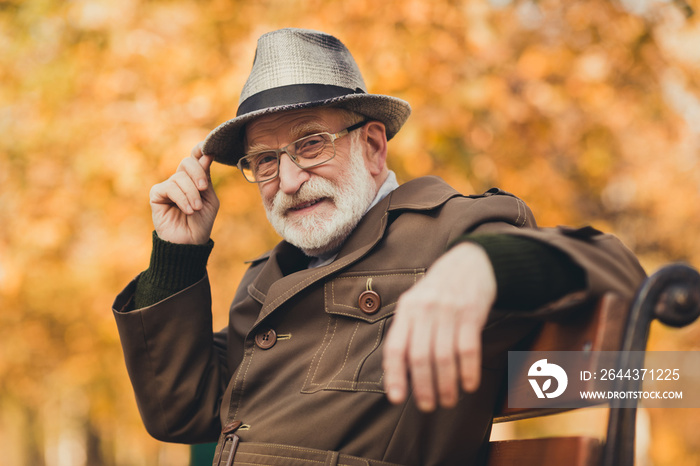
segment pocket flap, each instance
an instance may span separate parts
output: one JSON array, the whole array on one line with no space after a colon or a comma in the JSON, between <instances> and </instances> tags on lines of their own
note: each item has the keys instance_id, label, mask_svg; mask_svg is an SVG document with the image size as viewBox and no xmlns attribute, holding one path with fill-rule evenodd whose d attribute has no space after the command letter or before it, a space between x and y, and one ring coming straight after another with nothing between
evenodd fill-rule
<instances>
[{"instance_id":1,"label":"pocket flap","mask_svg":"<svg viewBox=\"0 0 700 466\"><path fill-rule=\"evenodd\" d=\"M324 291L325 311L330 314L345 316L373 323L392 315L400 295L416 283L425 273L425 268L382 271L351 272L339 275L324 284ZM361 295L363 299L361 303L360 299Z\"/></svg>"}]
</instances>

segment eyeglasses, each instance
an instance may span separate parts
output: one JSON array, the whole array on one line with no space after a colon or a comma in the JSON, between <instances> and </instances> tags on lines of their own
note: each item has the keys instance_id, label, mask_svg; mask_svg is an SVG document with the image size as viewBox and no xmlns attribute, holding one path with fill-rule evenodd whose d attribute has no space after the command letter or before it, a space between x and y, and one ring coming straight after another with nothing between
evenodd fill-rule
<instances>
[{"instance_id":1,"label":"eyeglasses","mask_svg":"<svg viewBox=\"0 0 700 466\"><path fill-rule=\"evenodd\" d=\"M279 149L262 151L246 155L239 160L237 165L243 174L246 180L252 183L259 183L275 179L279 174L280 157L282 153L286 153L295 165L302 169L307 169L321 165L333 159L336 155L335 144L336 140L365 125L367 120L348 127L334 134L324 132L303 137Z\"/></svg>"}]
</instances>

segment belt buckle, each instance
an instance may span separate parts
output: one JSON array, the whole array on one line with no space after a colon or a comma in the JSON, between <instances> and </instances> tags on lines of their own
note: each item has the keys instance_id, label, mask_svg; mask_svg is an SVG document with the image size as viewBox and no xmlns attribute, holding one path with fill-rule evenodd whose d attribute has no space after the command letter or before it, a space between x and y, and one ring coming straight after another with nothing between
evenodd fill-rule
<instances>
[{"instance_id":1,"label":"belt buckle","mask_svg":"<svg viewBox=\"0 0 700 466\"><path fill-rule=\"evenodd\" d=\"M235 455L240 439L240 437L234 433L243 424L239 421L233 421L225 426L222 432L224 436L222 441L219 442L214 458L213 466L232 466Z\"/></svg>"}]
</instances>

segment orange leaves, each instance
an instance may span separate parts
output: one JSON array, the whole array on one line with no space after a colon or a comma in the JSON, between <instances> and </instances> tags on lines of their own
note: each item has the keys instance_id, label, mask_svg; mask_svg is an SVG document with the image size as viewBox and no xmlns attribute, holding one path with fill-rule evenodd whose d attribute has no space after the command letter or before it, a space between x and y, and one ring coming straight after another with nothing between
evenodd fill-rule
<instances>
[{"instance_id":1,"label":"orange leaves","mask_svg":"<svg viewBox=\"0 0 700 466\"><path fill-rule=\"evenodd\" d=\"M137 414L127 387L109 309L112 297L127 281L147 266L151 232L148 189L171 174L182 157L216 125L234 116L240 91L252 63L257 36L280 26L317 28L338 35L356 56L370 91L403 97L413 105L413 116L389 146L389 165L404 180L430 173L439 174L464 192L483 191L495 184L525 198L543 225L593 223L607 226L635 248L649 267L680 258L700 266L700 75L698 19L680 19L672 2L645 2L654 6L640 16L622 8L630 2L540 0L387 1L293 0L187 2L183 1L102 0L0 2L0 299L0 380L17 376L18 384L0 383L1 393L30 404L52 390L48 381L61 380L93 395L103 416L129 405L123 429L131 429ZM264 215L256 188L244 182L234 168L218 166L212 172L223 207L214 229L215 248L208 267L213 285L216 328L224 326L233 289L245 268L244 263L278 241ZM48 376L36 373L37 364L54 371ZM118 395L97 386L122 386Z\"/></svg>"}]
</instances>

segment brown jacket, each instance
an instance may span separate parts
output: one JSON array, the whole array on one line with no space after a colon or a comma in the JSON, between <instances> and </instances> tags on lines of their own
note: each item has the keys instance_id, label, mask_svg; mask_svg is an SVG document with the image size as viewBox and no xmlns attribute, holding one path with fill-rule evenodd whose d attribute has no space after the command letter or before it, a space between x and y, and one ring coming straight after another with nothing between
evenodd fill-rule
<instances>
[{"instance_id":1,"label":"brown jacket","mask_svg":"<svg viewBox=\"0 0 700 466\"><path fill-rule=\"evenodd\" d=\"M517 198L496 189L479 196L463 196L435 177L426 177L404 184L367 213L332 264L315 269L305 269L303 255L285 241L251 264L238 289L230 311L229 328L212 334L209 285L207 278L153 306L126 313L135 286L133 281L116 299L114 312L141 414L149 433L161 440L190 443L216 440L222 425L235 418L245 425L237 432L243 442L263 442L330 451L406 465L475 464L488 439L493 411L503 387L506 353L536 327L539 319L574 312L609 289L629 298L645 274L634 257L617 239L590 229L537 229L531 211ZM400 294L416 283L456 236L475 231L511 233L536 238L564 251L586 271L587 288L533 312L494 310L483 333L483 374L480 388L473 394L462 394L456 408L423 415L411 398L401 406L390 405L384 394L381 360L382 344ZM374 315L363 312L357 302L371 277L371 288L380 295L381 306Z\"/></svg>"}]
</instances>

